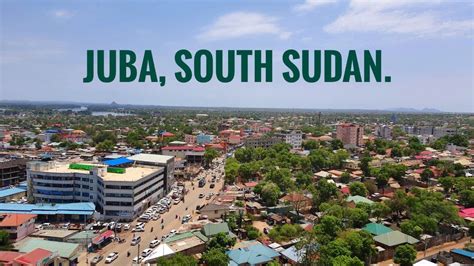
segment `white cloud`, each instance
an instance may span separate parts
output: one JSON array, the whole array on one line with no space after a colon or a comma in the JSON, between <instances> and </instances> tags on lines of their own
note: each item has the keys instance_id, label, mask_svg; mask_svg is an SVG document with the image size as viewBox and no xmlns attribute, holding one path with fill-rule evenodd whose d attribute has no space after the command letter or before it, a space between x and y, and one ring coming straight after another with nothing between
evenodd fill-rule
<instances>
[{"instance_id":1,"label":"white cloud","mask_svg":"<svg viewBox=\"0 0 474 266\"><path fill-rule=\"evenodd\" d=\"M230 39L248 36L265 34L274 35L281 39L288 39L292 33L284 30L278 25L278 18L273 17L258 13L250 12L234 12L221 16L211 25L205 28L202 33L197 36L199 39L206 40L217 40Z\"/></svg>"},{"instance_id":2,"label":"white cloud","mask_svg":"<svg viewBox=\"0 0 474 266\"><path fill-rule=\"evenodd\" d=\"M317 7L329 4L332 4L337 2L337 0L305 0L305 2L301 4L296 5L294 8L294 10L299 11L308 11L312 10Z\"/></svg>"},{"instance_id":3,"label":"white cloud","mask_svg":"<svg viewBox=\"0 0 474 266\"><path fill-rule=\"evenodd\" d=\"M74 15L73 13L67 10L63 9L57 9L59 10L54 10L52 13L53 16L57 18L64 19L68 19L73 17Z\"/></svg>"},{"instance_id":4,"label":"white cloud","mask_svg":"<svg viewBox=\"0 0 474 266\"><path fill-rule=\"evenodd\" d=\"M464 35L472 35L473 26L474 24L472 19L462 20L448 20L441 18L439 12L428 11L424 11L428 5L439 4L439 1L410 1L406 0L390 1L380 1L352 0L346 13L338 17L335 21L324 27L324 30L330 33L357 32L373 32L392 33L411 34L419 36L441 36Z\"/></svg>"}]
</instances>

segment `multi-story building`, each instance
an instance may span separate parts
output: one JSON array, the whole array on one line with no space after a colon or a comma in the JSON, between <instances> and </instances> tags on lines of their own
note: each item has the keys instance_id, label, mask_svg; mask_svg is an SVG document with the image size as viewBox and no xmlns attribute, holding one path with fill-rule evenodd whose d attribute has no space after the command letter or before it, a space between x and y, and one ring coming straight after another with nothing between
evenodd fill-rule
<instances>
[{"instance_id":1,"label":"multi-story building","mask_svg":"<svg viewBox=\"0 0 474 266\"><path fill-rule=\"evenodd\" d=\"M303 135L301 131L297 130L290 130L282 132L276 135L281 138L286 143L291 145L293 149L301 149L302 145L302 137Z\"/></svg>"},{"instance_id":2,"label":"multi-story building","mask_svg":"<svg viewBox=\"0 0 474 266\"><path fill-rule=\"evenodd\" d=\"M35 231L35 220L37 216L34 214L26 214L4 213L0 213L0 230L3 230L9 233L9 237L14 243L26 237Z\"/></svg>"},{"instance_id":3,"label":"multi-story building","mask_svg":"<svg viewBox=\"0 0 474 266\"><path fill-rule=\"evenodd\" d=\"M277 137L259 136L250 136L244 140L244 146L247 147L251 147L255 148L259 147L268 148L278 143L282 143L282 139Z\"/></svg>"},{"instance_id":4,"label":"multi-story building","mask_svg":"<svg viewBox=\"0 0 474 266\"><path fill-rule=\"evenodd\" d=\"M174 177L175 163L175 157L173 156L154 154L148 154L140 153L127 158L133 161L138 165L164 167L164 173L165 177L164 179L165 185L164 185L166 193L170 191L172 185L175 181Z\"/></svg>"},{"instance_id":5,"label":"multi-story building","mask_svg":"<svg viewBox=\"0 0 474 266\"><path fill-rule=\"evenodd\" d=\"M23 159L14 159L10 160L0 161L0 187L15 185L19 184L21 182L26 180L26 166L27 160Z\"/></svg>"},{"instance_id":6,"label":"multi-story building","mask_svg":"<svg viewBox=\"0 0 474 266\"><path fill-rule=\"evenodd\" d=\"M53 162L37 162L30 163L27 172L29 187L29 192L37 203L59 203L82 202L94 202L97 210L103 219L130 220L138 216L151 204L158 200L166 194L165 173L165 168L156 166L136 166L125 168L116 168L98 164L68 164Z\"/></svg>"},{"instance_id":7,"label":"multi-story building","mask_svg":"<svg viewBox=\"0 0 474 266\"><path fill-rule=\"evenodd\" d=\"M204 152L205 149L203 147L195 146L181 145L177 145L179 146L168 146L162 147L162 155L176 157L181 159L185 159L188 152Z\"/></svg>"},{"instance_id":8,"label":"multi-story building","mask_svg":"<svg viewBox=\"0 0 474 266\"><path fill-rule=\"evenodd\" d=\"M376 129L376 134L379 138L388 139L392 139L392 128L390 126L386 125L378 125Z\"/></svg>"},{"instance_id":9,"label":"multi-story building","mask_svg":"<svg viewBox=\"0 0 474 266\"><path fill-rule=\"evenodd\" d=\"M345 147L358 147L362 146L363 142L363 127L359 125L350 123L343 123L345 124L341 124L337 125L336 130L336 135L337 139L341 140Z\"/></svg>"}]
</instances>

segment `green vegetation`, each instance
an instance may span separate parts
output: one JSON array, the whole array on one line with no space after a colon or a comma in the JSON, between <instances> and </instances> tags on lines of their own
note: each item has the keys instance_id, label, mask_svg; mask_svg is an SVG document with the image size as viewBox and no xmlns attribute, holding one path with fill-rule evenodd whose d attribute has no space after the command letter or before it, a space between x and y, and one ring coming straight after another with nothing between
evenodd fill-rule
<instances>
[{"instance_id":1,"label":"green vegetation","mask_svg":"<svg viewBox=\"0 0 474 266\"><path fill-rule=\"evenodd\" d=\"M394 262L399 264L402 266L408 266L412 265L416 258L416 250L412 245L406 244L405 245L401 245L396 248L395 251L394 258Z\"/></svg>"},{"instance_id":2,"label":"green vegetation","mask_svg":"<svg viewBox=\"0 0 474 266\"><path fill-rule=\"evenodd\" d=\"M180 253L176 253L171 256L163 257L158 258L157 263L157 265L170 266L181 265L192 266L196 266L198 265L198 261L192 257L191 256L187 256Z\"/></svg>"},{"instance_id":3,"label":"green vegetation","mask_svg":"<svg viewBox=\"0 0 474 266\"><path fill-rule=\"evenodd\" d=\"M281 243L289 241L298 237L301 236L303 230L300 225L294 224L286 224L281 226L277 226L271 229L268 235L272 241Z\"/></svg>"}]
</instances>

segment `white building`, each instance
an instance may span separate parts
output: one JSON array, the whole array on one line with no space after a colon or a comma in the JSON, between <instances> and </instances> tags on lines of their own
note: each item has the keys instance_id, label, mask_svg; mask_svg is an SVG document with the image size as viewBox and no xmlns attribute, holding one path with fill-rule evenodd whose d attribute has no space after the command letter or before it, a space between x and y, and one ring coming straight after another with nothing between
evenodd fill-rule
<instances>
[{"instance_id":1,"label":"white building","mask_svg":"<svg viewBox=\"0 0 474 266\"><path fill-rule=\"evenodd\" d=\"M294 130L290 131L285 131L277 135L280 137L281 137L284 142L291 145L292 147L292 149L301 149L302 147L302 137L303 135L301 131L297 130Z\"/></svg>"},{"instance_id":2,"label":"white building","mask_svg":"<svg viewBox=\"0 0 474 266\"><path fill-rule=\"evenodd\" d=\"M126 168L115 168L100 164L69 164L53 162L35 162L30 164L27 170L28 188L28 193L33 196L35 202L56 203L85 202L94 202L102 219L125 220L130 220L141 214L144 210L164 196L166 192L165 181L165 168L156 166L134 166Z\"/></svg>"}]
</instances>

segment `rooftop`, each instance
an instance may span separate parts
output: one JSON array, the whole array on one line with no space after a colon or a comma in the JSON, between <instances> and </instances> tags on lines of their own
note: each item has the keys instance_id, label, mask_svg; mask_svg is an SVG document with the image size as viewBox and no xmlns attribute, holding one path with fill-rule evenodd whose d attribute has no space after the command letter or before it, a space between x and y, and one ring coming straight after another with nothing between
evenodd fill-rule
<instances>
[{"instance_id":1,"label":"rooftop","mask_svg":"<svg viewBox=\"0 0 474 266\"><path fill-rule=\"evenodd\" d=\"M61 239L66 238L69 236L71 236L77 232L76 230L53 230L44 229L33 233L32 236L43 238L56 238Z\"/></svg>"},{"instance_id":2,"label":"rooftop","mask_svg":"<svg viewBox=\"0 0 474 266\"><path fill-rule=\"evenodd\" d=\"M392 231L387 233L376 236L372 239L377 242L390 247L397 246L401 244L413 244L418 242L420 241L410 236L399 231Z\"/></svg>"},{"instance_id":3,"label":"rooftop","mask_svg":"<svg viewBox=\"0 0 474 266\"><path fill-rule=\"evenodd\" d=\"M135 161L141 162L145 162L159 164L165 164L170 160L174 158L173 156L162 155L154 154L146 154L140 153L142 154L138 154L128 157L128 159Z\"/></svg>"},{"instance_id":4,"label":"rooftop","mask_svg":"<svg viewBox=\"0 0 474 266\"><path fill-rule=\"evenodd\" d=\"M10 196L21 193L25 193L26 191L26 189L17 187L12 187L14 188L9 188L0 190L0 198L2 198Z\"/></svg>"},{"instance_id":5,"label":"rooftop","mask_svg":"<svg viewBox=\"0 0 474 266\"><path fill-rule=\"evenodd\" d=\"M393 231L391 228L387 227L382 224L374 223L367 223L364 228L361 228L364 230L372 234L373 235L379 235L387 233Z\"/></svg>"},{"instance_id":6,"label":"rooftop","mask_svg":"<svg viewBox=\"0 0 474 266\"><path fill-rule=\"evenodd\" d=\"M29 204L7 203L0 203L0 213L20 213L43 214L50 215L65 214L88 215L93 215L95 211L95 207L94 203L90 202L84 202L80 203L52 204Z\"/></svg>"},{"instance_id":7,"label":"rooftop","mask_svg":"<svg viewBox=\"0 0 474 266\"><path fill-rule=\"evenodd\" d=\"M36 218L37 215L33 214L23 214L11 213L1 214L0 212L0 227L6 227L19 226L23 224L31 219Z\"/></svg>"},{"instance_id":8,"label":"rooftop","mask_svg":"<svg viewBox=\"0 0 474 266\"><path fill-rule=\"evenodd\" d=\"M104 172L102 179L106 181L128 181L132 182L137 181L144 177L161 170L162 168L140 167L135 166L133 167L127 167L124 173L120 173ZM69 164L56 164L49 169L44 170L41 172L56 173L81 173L83 174L88 172L81 169L71 169ZM104 165L98 164L84 164L82 165L89 166L105 167Z\"/></svg>"},{"instance_id":9,"label":"rooftop","mask_svg":"<svg viewBox=\"0 0 474 266\"><path fill-rule=\"evenodd\" d=\"M26 238L25 240L18 242L14 244L17 249L21 252L26 253L30 252L38 248L44 249L54 253L57 252L60 257L67 258L73 258L79 247L79 244L68 243L64 242L52 241L45 240L38 238Z\"/></svg>"}]
</instances>

